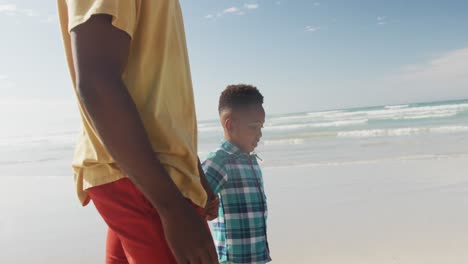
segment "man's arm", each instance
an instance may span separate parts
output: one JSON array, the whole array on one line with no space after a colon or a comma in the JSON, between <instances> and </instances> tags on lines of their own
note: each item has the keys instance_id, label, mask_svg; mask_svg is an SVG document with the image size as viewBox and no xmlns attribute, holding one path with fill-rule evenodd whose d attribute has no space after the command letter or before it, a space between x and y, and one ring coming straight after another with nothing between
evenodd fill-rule
<instances>
[{"instance_id":1,"label":"man's arm","mask_svg":"<svg viewBox=\"0 0 468 264\"><path fill-rule=\"evenodd\" d=\"M178 262L183 263L202 263L207 264L218 263L214 246L211 237L202 220L196 212L185 200L155 155L141 119L134 103L121 77L127 63L127 59L129 54L130 38L126 33L112 26L111 21L112 17L108 15L95 15L86 22L73 29L71 33L74 64L77 83L77 93L97 132L104 145L118 165L128 176L142 192L158 211L161 216L167 240Z\"/></svg>"}]
</instances>

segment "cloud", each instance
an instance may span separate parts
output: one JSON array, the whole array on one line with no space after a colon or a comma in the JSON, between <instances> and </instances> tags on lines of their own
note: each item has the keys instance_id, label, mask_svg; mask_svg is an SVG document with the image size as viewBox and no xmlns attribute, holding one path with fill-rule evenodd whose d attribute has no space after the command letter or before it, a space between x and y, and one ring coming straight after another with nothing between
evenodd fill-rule
<instances>
[{"instance_id":1,"label":"cloud","mask_svg":"<svg viewBox=\"0 0 468 264\"><path fill-rule=\"evenodd\" d=\"M15 12L17 10L17 6L14 4L0 4L0 12Z\"/></svg>"},{"instance_id":2,"label":"cloud","mask_svg":"<svg viewBox=\"0 0 468 264\"><path fill-rule=\"evenodd\" d=\"M0 89L9 89L14 87L15 85L15 83L9 79L10 78L6 75L0 75Z\"/></svg>"},{"instance_id":3,"label":"cloud","mask_svg":"<svg viewBox=\"0 0 468 264\"><path fill-rule=\"evenodd\" d=\"M315 2L314 5L316 7L320 6L320 2Z\"/></svg>"},{"instance_id":4,"label":"cloud","mask_svg":"<svg viewBox=\"0 0 468 264\"><path fill-rule=\"evenodd\" d=\"M17 6L14 4L0 4L0 14L3 14L11 16L17 15L16 14L18 10Z\"/></svg>"},{"instance_id":5,"label":"cloud","mask_svg":"<svg viewBox=\"0 0 468 264\"><path fill-rule=\"evenodd\" d=\"M388 24L387 17L383 16L378 16L377 19L377 25L384 25Z\"/></svg>"},{"instance_id":6,"label":"cloud","mask_svg":"<svg viewBox=\"0 0 468 264\"><path fill-rule=\"evenodd\" d=\"M259 8L259 4L251 4L245 3L242 8L242 9L235 6L230 7L223 10L215 15L211 14L206 15L205 18L208 19L213 19L217 17L221 17L225 15L235 15L242 16L247 14L246 10L247 11L252 11Z\"/></svg>"},{"instance_id":7,"label":"cloud","mask_svg":"<svg viewBox=\"0 0 468 264\"><path fill-rule=\"evenodd\" d=\"M246 4L248 3L244 4L244 6L245 8L250 10L254 9L258 9L259 7L259 5L257 4Z\"/></svg>"},{"instance_id":8,"label":"cloud","mask_svg":"<svg viewBox=\"0 0 468 264\"><path fill-rule=\"evenodd\" d=\"M41 15L38 11L32 9L22 8L18 7L16 4L8 3L0 3L0 15L4 15L12 17L29 17L33 18L34 17L39 18L41 22L51 23L55 21L55 16L49 16L45 17Z\"/></svg>"},{"instance_id":9,"label":"cloud","mask_svg":"<svg viewBox=\"0 0 468 264\"><path fill-rule=\"evenodd\" d=\"M18 11L19 13L24 15L27 16L31 17L35 17L39 16L39 13L31 9L19 9Z\"/></svg>"},{"instance_id":10,"label":"cloud","mask_svg":"<svg viewBox=\"0 0 468 264\"><path fill-rule=\"evenodd\" d=\"M222 11L224 12L221 12L225 14L230 13L234 13L239 12L239 9L236 7L231 7L229 8L228 8Z\"/></svg>"},{"instance_id":11,"label":"cloud","mask_svg":"<svg viewBox=\"0 0 468 264\"><path fill-rule=\"evenodd\" d=\"M430 96L434 98L453 98L468 97L468 76L467 72L468 66L468 47L460 49L447 52L431 58L422 63L403 66L394 73L387 76L382 82L388 89L390 95L396 90L404 90L408 96Z\"/></svg>"},{"instance_id":12,"label":"cloud","mask_svg":"<svg viewBox=\"0 0 468 264\"><path fill-rule=\"evenodd\" d=\"M306 26L305 31L308 32L309 32L313 33L318 31L321 29L318 27L310 26Z\"/></svg>"},{"instance_id":13,"label":"cloud","mask_svg":"<svg viewBox=\"0 0 468 264\"><path fill-rule=\"evenodd\" d=\"M468 88L468 76L467 72L468 66L468 48L463 48L443 54L423 64L409 65L405 66L401 74L402 80L415 81L423 81L442 84L443 83L447 84L456 82L462 83Z\"/></svg>"},{"instance_id":14,"label":"cloud","mask_svg":"<svg viewBox=\"0 0 468 264\"><path fill-rule=\"evenodd\" d=\"M57 21L57 16L55 15L49 15L48 17L42 20L42 22L47 23L53 23Z\"/></svg>"},{"instance_id":15,"label":"cloud","mask_svg":"<svg viewBox=\"0 0 468 264\"><path fill-rule=\"evenodd\" d=\"M276 5L281 5L281 1L276 1Z\"/></svg>"}]
</instances>

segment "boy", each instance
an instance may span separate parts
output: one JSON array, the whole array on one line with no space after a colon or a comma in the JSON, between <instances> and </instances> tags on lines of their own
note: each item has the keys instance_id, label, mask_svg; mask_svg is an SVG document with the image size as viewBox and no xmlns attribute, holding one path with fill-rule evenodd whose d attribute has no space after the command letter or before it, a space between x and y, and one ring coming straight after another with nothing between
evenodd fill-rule
<instances>
[{"instance_id":1,"label":"boy","mask_svg":"<svg viewBox=\"0 0 468 264\"><path fill-rule=\"evenodd\" d=\"M219 149L209 155L207 159L202 165L208 182L214 193L220 195L218 218L212 222L213 234L218 253L219 263L266 263L271 261L267 238L266 226L267 212L266 198L264 190L261 170L257 162L257 156L252 153L256 147L262 135L262 130L265 119L265 112L262 106L263 102L263 97L256 87L241 84L228 86L222 93L219 102L219 113L221 122L224 129L224 139Z\"/></svg>"}]
</instances>

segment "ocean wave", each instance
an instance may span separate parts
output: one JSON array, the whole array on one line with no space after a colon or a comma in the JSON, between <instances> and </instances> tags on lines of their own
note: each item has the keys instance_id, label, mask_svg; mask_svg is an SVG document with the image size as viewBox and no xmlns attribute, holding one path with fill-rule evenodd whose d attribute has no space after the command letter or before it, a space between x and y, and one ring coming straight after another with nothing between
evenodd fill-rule
<instances>
[{"instance_id":1,"label":"ocean wave","mask_svg":"<svg viewBox=\"0 0 468 264\"><path fill-rule=\"evenodd\" d=\"M406 116L394 119L394 120L398 120L405 119L403 120L420 119L439 118L443 118L456 116L459 113L455 111L446 111L448 112L432 113L425 114L410 116Z\"/></svg>"},{"instance_id":2,"label":"ocean wave","mask_svg":"<svg viewBox=\"0 0 468 264\"><path fill-rule=\"evenodd\" d=\"M397 109L390 109L374 110L365 112L357 113L357 114L366 116L370 119L391 119L395 120L402 119L418 119L419 117L423 118L427 118L450 117L456 115L461 112L468 111L468 104L463 105L454 105L417 107Z\"/></svg>"},{"instance_id":3,"label":"ocean wave","mask_svg":"<svg viewBox=\"0 0 468 264\"><path fill-rule=\"evenodd\" d=\"M285 131L298 130L310 128L317 128L338 127L353 126L367 124L368 120L366 119L361 119L357 120L345 120L330 122L318 123L296 124L286 125L268 126L264 128L264 131Z\"/></svg>"},{"instance_id":4,"label":"ocean wave","mask_svg":"<svg viewBox=\"0 0 468 264\"><path fill-rule=\"evenodd\" d=\"M354 111L350 110L336 111L329 111L313 113L309 113L305 115L288 116L269 119L267 124L274 126L286 125L288 126L301 125L306 128L309 127L319 127L321 126L310 125L314 123L328 123L355 120L362 120L366 119L370 121L385 120L411 120L437 118L450 118L464 112L468 112L468 104L465 103L461 104L451 104L428 106L418 106L412 107L409 105L386 106L380 109L362 110L358 109Z\"/></svg>"},{"instance_id":5,"label":"ocean wave","mask_svg":"<svg viewBox=\"0 0 468 264\"><path fill-rule=\"evenodd\" d=\"M269 122L278 123L284 122L288 122L292 120L300 120L307 119L312 117L313 119L313 116L309 116L308 114L298 114L296 115L291 115L285 116L273 117L269 119Z\"/></svg>"},{"instance_id":6,"label":"ocean wave","mask_svg":"<svg viewBox=\"0 0 468 264\"><path fill-rule=\"evenodd\" d=\"M267 122L269 126L270 125L279 125L296 124L305 123L318 122L333 119L329 116L339 113L343 113L343 111L324 111L322 112L314 112L302 114L283 116L269 118Z\"/></svg>"},{"instance_id":7,"label":"ocean wave","mask_svg":"<svg viewBox=\"0 0 468 264\"><path fill-rule=\"evenodd\" d=\"M408 105L388 105L390 106L385 106L385 109L398 109L407 108L410 106Z\"/></svg>"},{"instance_id":8,"label":"ocean wave","mask_svg":"<svg viewBox=\"0 0 468 264\"><path fill-rule=\"evenodd\" d=\"M62 160L59 158L44 158L40 159L25 160L21 160L3 161L5 160L0 161L0 166L9 166L26 164L33 163L43 163L48 162Z\"/></svg>"},{"instance_id":9,"label":"ocean wave","mask_svg":"<svg viewBox=\"0 0 468 264\"><path fill-rule=\"evenodd\" d=\"M424 154L422 155L399 156L377 159L365 159L361 160L339 161L328 161L312 163L305 163L277 164L264 162L264 167L272 169L287 168L300 168L323 167L338 167L345 166L362 165L366 165L377 164L387 162L409 161L426 160L441 160L460 159L464 159L468 158L468 154Z\"/></svg>"},{"instance_id":10,"label":"ocean wave","mask_svg":"<svg viewBox=\"0 0 468 264\"><path fill-rule=\"evenodd\" d=\"M71 145L75 143L78 136L74 131L73 133L54 134L50 135L34 136L7 137L0 137L0 146L6 147L10 146L22 146L29 145L27 146L44 145Z\"/></svg>"},{"instance_id":11,"label":"ocean wave","mask_svg":"<svg viewBox=\"0 0 468 264\"><path fill-rule=\"evenodd\" d=\"M439 127L431 128L431 132L436 133L455 133L468 132L468 126L442 126L444 127Z\"/></svg>"},{"instance_id":12,"label":"ocean wave","mask_svg":"<svg viewBox=\"0 0 468 264\"><path fill-rule=\"evenodd\" d=\"M269 140L265 140L263 143L267 146L284 145L299 145L304 143L305 141L305 139L301 138L292 138L290 139Z\"/></svg>"},{"instance_id":13,"label":"ocean wave","mask_svg":"<svg viewBox=\"0 0 468 264\"><path fill-rule=\"evenodd\" d=\"M391 136L389 137L405 136L421 134L434 133L455 133L468 132L468 126L443 126L439 127L428 127L406 128L382 129L361 130L349 131L344 131L338 132L337 137L342 138L361 138L378 137Z\"/></svg>"},{"instance_id":14,"label":"ocean wave","mask_svg":"<svg viewBox=\"0 0 468 264\"><path fill-rule=\"evenodd\" d=\"M307 113L308 116L322 115L333 114L343 112L342 110L329 110L331 111L327 111L311 112Z\"/></svg>"},{"instance_id":15,"label":"ocean wave","mask_svg":"<svg viewBox=\"0 0 468 264\"><path fill-rule=\"evenodd\" d=\"M350 126L367 124L369 120L367 119L359 119L355 120L347 120L339 121L324 123L320 123L314 124L314 127L333 127Z\"/></svg>"},{"instance_id":16,"label":"ocean wave","mask_svg":"<svg viewBox=\"0 0 468 264\"><path fill-rule=\"evenodd\" d=\"M455 105L426 106L415 107L399 108L382 109L378 109L365 111L361 111L349 112L335 115L333 118L339 120L343 119L356 118L366 118L372 120L386 120L390 119L394 120L405 119L433 118L448 117L454 116L460 113L468 110L468 104L459 104Z\"/></svg>"},{"instance_id":17,"label":"ocean wave","mask_svg":"<svg viewBox=\"0 0 468 264\"><path fill-rule=\"evenodd\" d=\"M378 108L341 110L304 113L293 115L270 117L266 123L266 127L277 127L271 130L289 130L310 128L325 127L342 126L341 121L345 126L347 122L355 122L355 120L382 121L412 120L437 118L437 119L453 117L464 112L468 113L468 103L459 103L457 104L449 104L425 106L397 105L390 105Z\"/></svg>"}]
</instances>

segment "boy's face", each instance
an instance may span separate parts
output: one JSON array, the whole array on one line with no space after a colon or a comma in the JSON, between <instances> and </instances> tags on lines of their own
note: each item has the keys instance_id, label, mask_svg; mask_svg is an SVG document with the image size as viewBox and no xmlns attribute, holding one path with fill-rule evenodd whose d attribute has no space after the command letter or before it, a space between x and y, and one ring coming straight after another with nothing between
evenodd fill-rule
<instances>
[{"instance_id":1,"label":"boy's face","mask_svg":"<svg viewBox=\"0 0 468 264\"><path fill-rule=\"evenodd\" d=\"M265 111L261 105L253 105L241 110L234 110L232 111L230 120L227 120L226 125L226 132L229 140L237 146L242 151L246 153L253 152L257 146L262 136L262 129L265 122Z\"/></svg>"}]
</instances>

